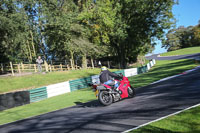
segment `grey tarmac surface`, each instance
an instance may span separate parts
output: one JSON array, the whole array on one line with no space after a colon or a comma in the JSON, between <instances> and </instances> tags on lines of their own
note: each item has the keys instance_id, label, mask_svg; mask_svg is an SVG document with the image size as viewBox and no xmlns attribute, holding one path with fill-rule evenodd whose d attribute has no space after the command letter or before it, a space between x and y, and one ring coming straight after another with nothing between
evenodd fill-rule
<instances>
[{"instance_id":1,"label":"grey tarmac surface","mask_svg":"<svg viewBox=\"0 0 200 133\"><path fill-rule=\"evenodd\" d=\"M146 59L151 60L149 59L162 60L171 60L186 59L190 59L199 58L200 57L200 53L198 53L196 54L183 55L173 56L162 56L164 57L160 56L158 55L160 54L155 54L151 56L147 56Z\"/></svg>"},{"instance_id":2,"label":"grey tarmac surface","mask_svg":"<svg viewBox=\"0 0 200 133\"><path fill-rule=\"evenodd\" d=\"M121 132L159 118L181 110L194 105L200 103L200 67L196 70L191 72L172 79L144 87L136 90L137 93L135 98L130 99L126 99L121 101L105 107L99 104L97 100L86 103L82 103L76 102L78 105L53 112L27 119L0 126L0 133L101 133L114 133Z\"/></svg>"}]
</instances>

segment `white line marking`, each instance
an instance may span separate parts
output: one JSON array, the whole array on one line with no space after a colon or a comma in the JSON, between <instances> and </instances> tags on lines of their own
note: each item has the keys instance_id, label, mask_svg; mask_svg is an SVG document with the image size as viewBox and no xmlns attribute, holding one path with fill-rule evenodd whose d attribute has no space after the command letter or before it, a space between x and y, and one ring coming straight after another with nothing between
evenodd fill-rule
<instances>
[{"instance_id":1,"label":"white line marking","mask_svg":"<svg viewBox=\"0 0 200 133\"><path fill-rule=\"evenodd\" d=\"M179 74L167 77L159 80L152 83L150 84L154 84L167 80L180 76L184 74L187 74L198 69L199 67L200 69L200 66L198 66L194 68L183 72Z\"/></svg>"},{"instance_id":2,"label":"white line marking","mask_svg":"<svg viewBox=\"0 0 200 133\"><path fill-rule=\"evenodd\" d=\"M146 123L133 128L125 131L121 133L127 133L133 130L135 130L142 127L152 123L155 122L157 122L158 121L166 118L180 113L187 110L194 108L198 106L200 106L200 102L199 104L194 105L185 109L179 111L168 115L157 119Z\"/></svg>"}]
</instances>

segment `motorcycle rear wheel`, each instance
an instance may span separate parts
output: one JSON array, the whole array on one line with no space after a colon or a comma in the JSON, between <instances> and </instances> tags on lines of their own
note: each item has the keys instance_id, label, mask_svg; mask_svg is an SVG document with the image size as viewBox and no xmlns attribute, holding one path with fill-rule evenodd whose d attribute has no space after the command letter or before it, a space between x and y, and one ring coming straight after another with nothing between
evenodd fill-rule
<instances>
[{"instance_id":1,"label":"motorcycle rear wheel","mask_svg":"<svg viewBox=\"0 0 200 133\"><path fill-rule=\"evenodd\" d=\"M111 94L110 94L106 91L101 91L99 94L98 98L101 104L106 105L106 106L111 104L113 102L113 98Z\"/></svg>"},{"instance_id":2,"label":"motorcycle rear wheel","mask_svg":"<svg viewBox=\"0 0 200 133\"><path fill-rule=\"evenodd\" d=\"M133 98L135 95L135 89L132 87L128 87L128 97Z\"/></svg>"}]
</instances>

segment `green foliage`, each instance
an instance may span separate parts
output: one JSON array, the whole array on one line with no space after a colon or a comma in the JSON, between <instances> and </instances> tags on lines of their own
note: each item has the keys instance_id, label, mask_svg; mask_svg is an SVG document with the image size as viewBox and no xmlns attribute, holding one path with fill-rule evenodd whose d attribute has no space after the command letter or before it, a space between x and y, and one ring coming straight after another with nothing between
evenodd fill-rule
<instances>
[{"instance_id":1,"label":"green foliage","mask_svg":"<svg viewBox=\"0 0 200 133\"><path fill-rule=\"evenodd\" d=\"M32 0L4 0L0 6L1 10L0 19L2 23L0 30L1 35L0 44L3 46L0 50L1 57L0 62L7 59L11 61L17 60L27 60L32 63L38 55L42 55L45 60L52 59L67 60L71 60L71 65L74 65L74 60L78 58L82 60L82 64L87 65L86 60L88 58L111 57L120 64L122 68L126 68L127 63L136 62L138 55L143 55L152 50L155 44L154 40L163 38L164 30L170 28L173 19L172 8L174 1L172 0L158 0L126 0L122 1L106 0L89 1L81 0L70 0L66 1L52 0L47 0L43 1L37 0L32 1ZM7 49L8 45L12 46Z\"/></svg>"},{"instance_id":2,"label":"green foliage","mask_svg":"<svg viewBox=\"0 0 200 133\"><path fill-rule=\"evenodd\" d=\"M177 50L183 48L198 46L200 46L200 23L199 25L186 27L182 26L178 27L177 29L173 29L169 31L168 32L166 36L167 37L165 41L163 41L163 45L162 46L169 49L168 50L168 51L172 51Z\"/></svg>"},{"instance_id":3,"label":"green foliage","mask_svg":"<svg viewBox=\"0 0 200 133\"><path fill-rule=\"evenodd\" d=\"M12 60L16 60L16 57L19 57L24 51L28 49L27 46L27 37L25 33L27 30L26 21L27 19L25 15L25 11L21 8L19 7L20 5L17 1L13 0L4 0L2 4L0 6L1 10L0 11L0 23L1 21L0 28L0 62L4 62L8 59Z\"/></svg>"}]
</instances>

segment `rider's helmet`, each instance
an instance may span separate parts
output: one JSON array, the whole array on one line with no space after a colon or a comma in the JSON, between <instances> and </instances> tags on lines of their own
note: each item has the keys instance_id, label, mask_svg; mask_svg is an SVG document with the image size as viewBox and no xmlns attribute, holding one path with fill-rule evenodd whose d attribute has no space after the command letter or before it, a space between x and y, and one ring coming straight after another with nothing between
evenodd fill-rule
<instances>
[{"instance_id":1,"label":"rider's helmet","mask_svg":"<svg viewBox=\"0 0 200 133\"><path fill-rule=\"evenodd\" d=\"M102 68L101 66L101 71L107 70L107 67L103 66Z\"/></svg>"}]
</instances>

